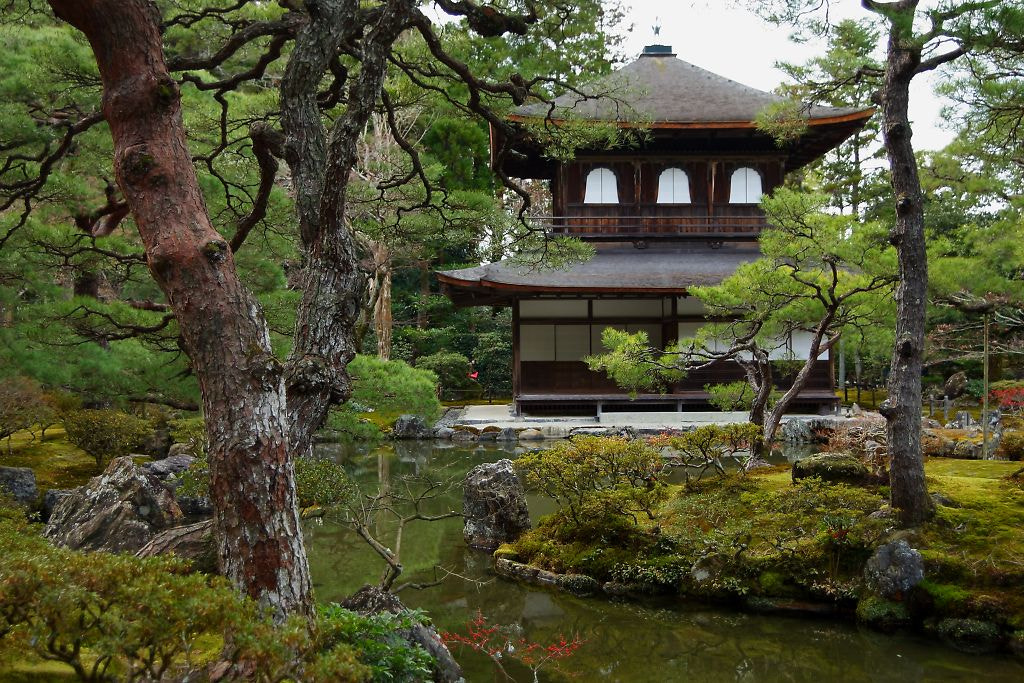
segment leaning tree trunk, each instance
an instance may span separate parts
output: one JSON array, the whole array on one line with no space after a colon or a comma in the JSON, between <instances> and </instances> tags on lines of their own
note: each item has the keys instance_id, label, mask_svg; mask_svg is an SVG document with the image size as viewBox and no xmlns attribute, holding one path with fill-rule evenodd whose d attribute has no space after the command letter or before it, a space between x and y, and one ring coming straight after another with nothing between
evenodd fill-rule
<instances>
[{"instance_id":1,"label":"leaning tree trunk","mask_svg":"<svg viewBox=\"0 0 1024 683\"><path fill-rule=\"evenodd\" d=\"M922 402L921 383L925 338L927 271L923 210L924 202L912 143L908 112L910 83L921 60L920 47L902 37L911 32L911 27L899 25L904 16L898 16L891 20L886 75L882 96L884 142L891 169L891 182L896 203L896 220L889 239L896 248L898 260L897 312L894 348L888 385L888 397L880 410L887 421L887 440L890 459L891 506L899 510L899 520L905 526L915 525L930 517L934 508L927 492L920 441Z\"/></svg>"},{"instance_id":2,"label":"leaning tree trunk","mask_svg":"<svg viewBox=\"0 0 1024 683\"><path fill-rule=\"evenodd\" d=\"M215 536L221 571L279 618L292 612L308 613L312 608L311 586L298 515L292 465L289 455L282 367L271 352L267 326L259 305L237 278L231 250L211 224L188 149L181 115L179 89L164 64L159 13L154 4L143 0L49 0L57 16L84 32L92 47L103 83L103 111L113 136L116 174L145 246L149 268L173 310L202 392L208 438Z\"/></svg>"}]
</instances>

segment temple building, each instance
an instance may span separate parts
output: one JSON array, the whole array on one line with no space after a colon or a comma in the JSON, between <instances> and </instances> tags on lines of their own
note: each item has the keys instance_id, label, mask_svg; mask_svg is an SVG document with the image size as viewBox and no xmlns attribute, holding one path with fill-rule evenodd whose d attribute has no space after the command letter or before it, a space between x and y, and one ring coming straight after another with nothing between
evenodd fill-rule
<instances>
[{"instance_id":1,"label":"temple building","mask_svg":"<svg viewBox=\"0 0 1024 683\"><path fill-rule=\"evenodd\" d=\"M516 413L592 414L616 410L707 410L706 385L743 379L741 368L733 362L720 362L706 370L692 373L662 394L630 395L601 373L589 370L582 358L604 351L600 338L605 327L647 332L650 343L661 347L694 333L706 321L701 303L688 294L691 287L716 284L759 255L757 239L766 222L759 200L782 183L784 176L823 155L861 128L874 111L813 106L805 109L806 127L798 139L781 146L753 123L759 112L783 98L736 83L678 59L667 46L649 45L637 60L589 86L588 92L611 94L593 98L570 94L557 98L554 109L544 104L523 105L510 116L515 121L596 121L644 131L638 144L607 149L577 148L574 159L564 163L544 156L539 145L519 143L502 167L510 177L549 180L553 215L539 219L551 235L569 234L594 244L596 256L564 270L539 270L505 261L438 273L443 292L458 305L511 306L513 324L513 388ZM814 374L793 409L818 413L836 402L831 358L827 353L818 359ZM785 357L807 359L808 340L795 337L786 341Z\"/></svg>"}]
</instances>

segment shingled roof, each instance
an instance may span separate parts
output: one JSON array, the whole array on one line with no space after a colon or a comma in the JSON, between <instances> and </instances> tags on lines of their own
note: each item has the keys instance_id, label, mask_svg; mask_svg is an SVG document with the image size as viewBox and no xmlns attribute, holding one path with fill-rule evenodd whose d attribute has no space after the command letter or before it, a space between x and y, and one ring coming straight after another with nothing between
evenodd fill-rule
<instances>
[{"instance_id":1,"label":"shingled roof","mask_svg":"<svg viewBox=\"0 0 1024 683\"><path fill-rule=\"evenodd\" d=\"M510 305L513 295L528 296L532 293L551 295L617 294L682 295L691 287L717 284L736 271L741 264L757 259L761 255L755 245L725 245L717 249L701 246L655 246L641 252L631 246L599 245L593 259L562 269L540 269L506 260L465 269L437 272L443 291L458 305Z\"/></svg>"},{"instance_id":2,"label":"shingled roof","mask_svg":"<svg viewBox=\"0 0 1024 683\"><path fill-rule=\"evenodd\" d=\"M555 110L543 103L522 106L513 111L513 118L541 118L550 116L555 120L568 118L629 123L636 122L642 125L728 123L750 125L764 107L787 100L782 97L741 84L679 59L666 46L648 46L640 58L616 71L581 88L585 95L567 93L555 99ZM812 106L803 111L811 123L822 120L834 121L848 118L867 118L873 110Z\"/></svg>"}]
</instances>

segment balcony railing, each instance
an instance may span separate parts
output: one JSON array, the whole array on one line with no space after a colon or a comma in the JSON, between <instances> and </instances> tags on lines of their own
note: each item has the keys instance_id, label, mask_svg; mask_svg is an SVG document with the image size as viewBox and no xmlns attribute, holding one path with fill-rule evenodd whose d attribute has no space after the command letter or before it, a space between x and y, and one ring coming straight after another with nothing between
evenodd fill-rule
<instances>
[{"instance_id":1,"label":"balcony railing","mask_svg":"<svg viewBox=\"0 0 1024 683\"><path fill-rule=\"evenodd\" d=\"M682 215L677 209L672 215L660 215L642 210L640 215L619 215L620 207L592 207L588 206L573 216L543 216L529 218L531 223L552 235L570 235L588 240L603 241L635 240L666 241L705 240L728 241L756 239L767 223L759 208L745 206L729 207L728 215L708 215L698 206Z\"/></svg>"}]
</instances>

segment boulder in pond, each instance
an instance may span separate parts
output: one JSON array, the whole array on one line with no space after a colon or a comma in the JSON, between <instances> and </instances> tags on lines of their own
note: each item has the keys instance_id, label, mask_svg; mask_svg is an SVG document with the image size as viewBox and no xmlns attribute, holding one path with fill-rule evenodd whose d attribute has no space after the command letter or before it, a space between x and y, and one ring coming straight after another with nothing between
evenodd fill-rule
<instances>
[{"instance_id":1,"label":"boulder in pond","mask_svg":"<svg viewBox=\"0 0 1024 683\"><path fill-rule=\"evenodd\" d=\"M0 467L0 492L10 495L14 500L23 505L30 506L35 503L38 493L34 472L30 468L20 467Z\"/></svg>"},{"instance_id":2,"label":"boulder in pond","mask_svg":"<svg viewBox=\"0 0 1024 683\"><path fill-rule=\"evenodd\" d=\"M180 523L183 515L173 495L156 477L141 470L129 456L112 460L104 472L85 485L74 490L57 504L46 527L45 536L57 545L79 550L102 550L110 552L136 552L148 543L157 533Z\"/></svg>"},{"instance_id":3,"label":"boulder in pond","mask_svg":"<svg viewBox=\"0 0 1024 683\"><path fill-rule=\"evenodd\" d=\"M862 483L869 479L870 474L868 468L859 457L846 453L819 453L797 461L792 466L792 477L794 481L811 477L817 477L824 481L834 483L841 482L855 484Z\"/></svg>"},{"instance_id":4,"label":"boulder in pond","mask_svg":"<svg viewBox=\"0 0 1024 683\"><path fill-rule=\"evenodd\" d=\"M436 683L458 683L464 680L461 668L453 657L436 630L428 624L417 621L411 628L397 630L398 635L411 644L421 646L435 659L434 669L430 679ZM409 612L396 595L375 586L366 585L351 596L342 601L341 606L367 616L386 612L397 615L405 614Z\"/></svg>"},{"instance_id":5,"label":"boulder in pond","mask_svg":"<svg viewBox=\"0 0 1024 683\"><path fill-rule=\"evenodd\" d=\"M485 463L472 468L465 478L463 508L465 542L472 547L494 550L503 543L515 541L522 533L530 529L531 525L523 485L515 472L511 460L505 459L492 463Z\"/></svg>"},{"instance_id":6,"label":"boulder in pond","mask_svg":"<svg viewBox=\"0 0 1024 683\"><path fill-rule=\"evenodd\" d=\"M517 440L517 433L515 429L511 427L504 427L499 433L497 437L497 441L502 442L513 442Z\"/></svg>"},{"instance_id":7,"label":"boulder in pond","mask_svg":"<svg viewBox=\"0 0 1024 683\"><path fill-rule=\"evenodd\" d=\"M394 439L408 440L415 439L429 439L433 437L433 430L425 422L422 418L416 415L408 414L403 414L397 418L393 425L391 434Z\"/></svg>"},{"instance_id":8,"label":"boulder in pond","mask_svg":"<svg viewBox=\"0 0 1024 683\"><path fill-rule=\"evenodd\" d=\"M887 599L897 598L902 596L924 579L924 564L921 554L904 539L899 540L878 547L866 564L864 574L866 588L872 593Z\"/></svg>"},{"instance_id":9,"label":"boulder in pond","mask_svg":"<svg viewBox=\"0 0 1024 683\"><path fill-rule=\"evenodd\" d=\"M541 440L545 439L544 434L541 430L533 428L528 428L518 433L518 437L520 441Z\"/></svg>"}]
</instances>

